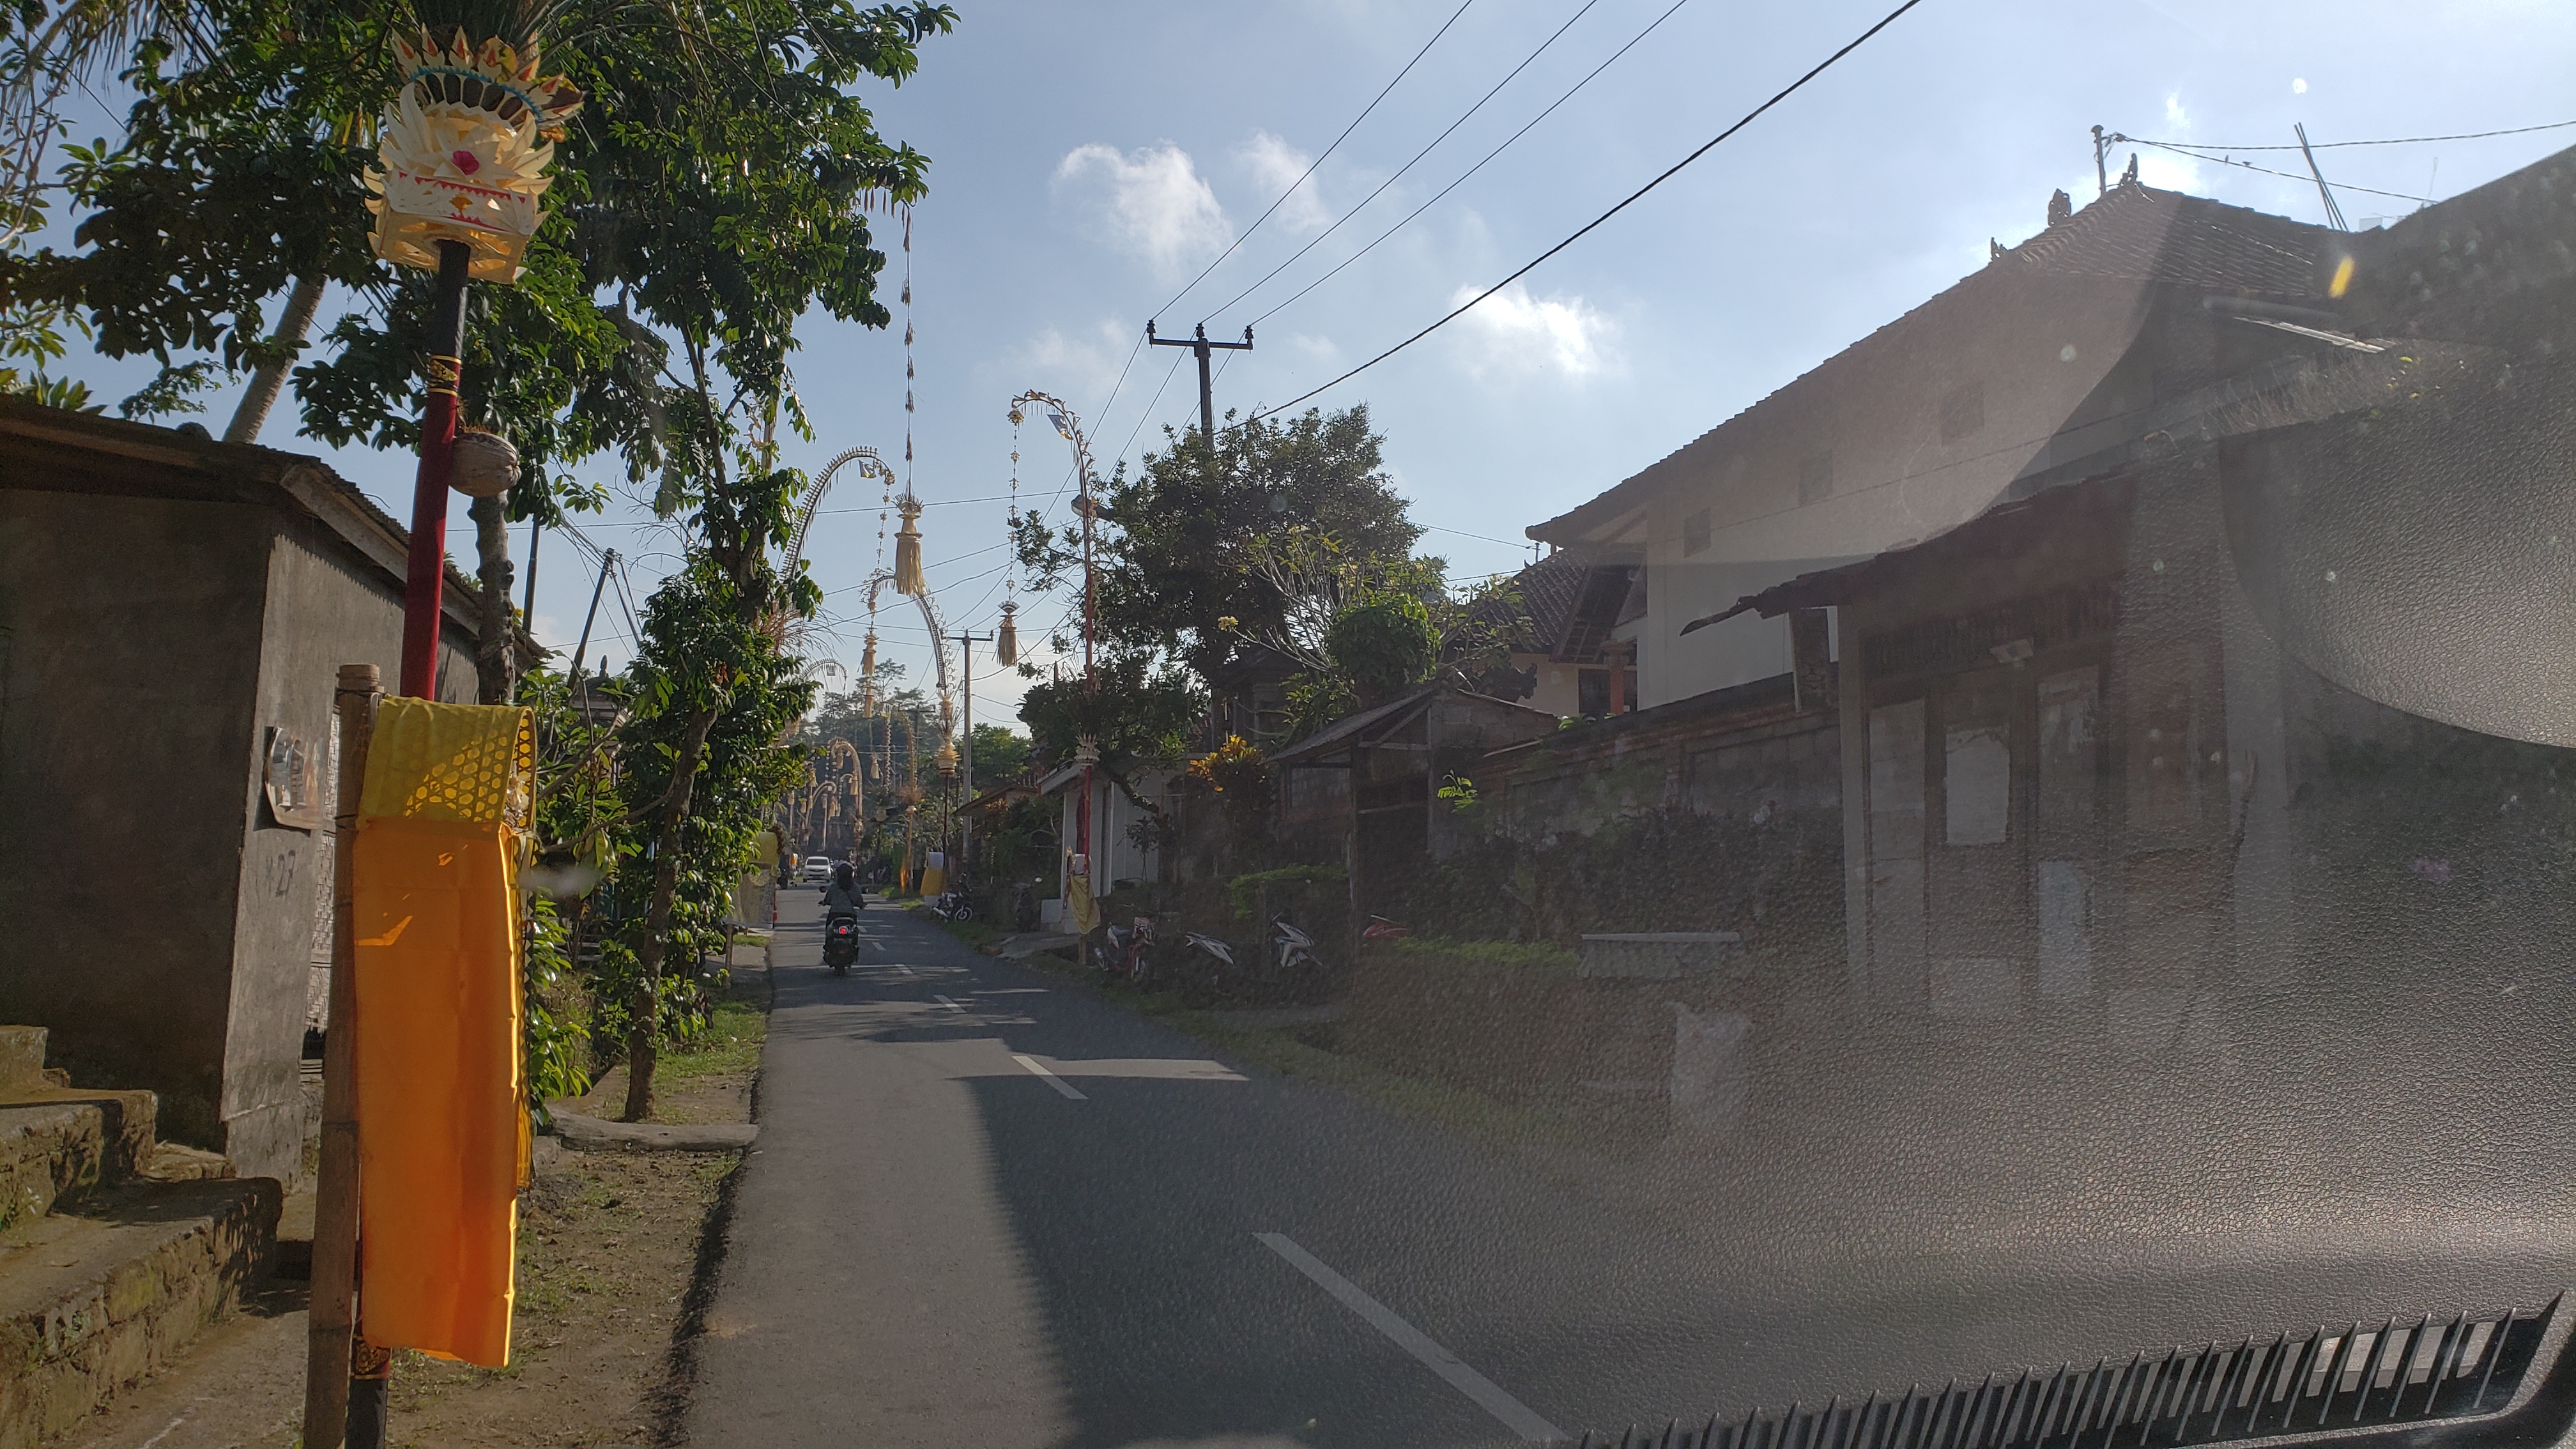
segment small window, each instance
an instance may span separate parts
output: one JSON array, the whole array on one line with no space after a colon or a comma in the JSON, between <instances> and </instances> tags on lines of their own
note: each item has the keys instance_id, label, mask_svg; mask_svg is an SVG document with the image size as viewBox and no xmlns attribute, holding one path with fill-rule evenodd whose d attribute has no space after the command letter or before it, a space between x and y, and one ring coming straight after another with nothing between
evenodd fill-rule
<instances>
[{"instance_id":1,"label":"small window","mask_svg":"<svg viewBox=\"0 0 2576 1449\"><path fill-rule=\"evenodd\" d=\"M1686 557L1706 551L1709 547L1711 530L1709 510L1702 509L1685 516L1682 526L1683 553Z\"/></svg>"},{"instance_id":2,"label":"small window","mask_svg":"<svg viewBox=\"0 0 2576 1449\"><path fill-rule=\"evenodd\" d=\"M1943 441L1958 441L1981 430L1984 421L1982 383L1970 382L1953 389L1942 399L1940 424Z\"/></svg>"},{"instance_id":3,"label":"small window","mask_svg":"<svg viewBox=\"0 0 2576 1449\"><path fill-rule=\"evenodd\" d=\"M1801 464L1799 493L1800 506L1816 504L1828 498L1833 490L1832 454L1828 451L1807 457Z\"/></svg>"}]
</instances>

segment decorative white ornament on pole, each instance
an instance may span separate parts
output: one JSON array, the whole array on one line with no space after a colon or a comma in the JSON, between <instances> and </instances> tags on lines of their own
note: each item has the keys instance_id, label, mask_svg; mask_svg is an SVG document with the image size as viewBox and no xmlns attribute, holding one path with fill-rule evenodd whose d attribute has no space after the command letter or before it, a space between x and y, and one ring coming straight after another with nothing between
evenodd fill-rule
<instances>
[{"instance_id":1,"label":"decorative white ornament on pole","mask_svg":"<svg viewBox=\"0 0 2576 1449\"><path fill-rule=\"evenodd\" d=\"M532 41L524 53L496 37L473 47L461 29L451 29L444 44L429 32L392 41L408 80L385 113L378 166L367 170L368 208L377 217L372 239L377 255L398 264L436 271L439 241L460 241L470 247L469 278L508 285L519 278L525 247L545 217L538 203L551 184L552 141L564 135L564 123L581 105L583 97L560 76L539 78L540 50Z\"/></svg>"},{"instance_id":2,"label":"decorative white ornament on pole","mask_svg":"<svg viewBox=\"0 0 2576 1449\"><path fill-rule=\"evenodd\" d=\"M452 449L449 483L457 491L473 498L497 497L508 492L521 476L521 459L514 445L503 435L482 429L460 428Z\"/></svg>"}]
</instances>

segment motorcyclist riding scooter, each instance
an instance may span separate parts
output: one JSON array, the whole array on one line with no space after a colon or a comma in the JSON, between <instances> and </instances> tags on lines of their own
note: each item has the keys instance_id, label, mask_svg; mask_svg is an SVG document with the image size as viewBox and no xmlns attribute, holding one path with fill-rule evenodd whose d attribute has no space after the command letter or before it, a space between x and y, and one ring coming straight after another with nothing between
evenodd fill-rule
<instances>
[{"instance_id":1,"label":"motorcyclist riding scooter","mask_svg":"<svg viewBox=\"0 0 2576 1449\"><path fill-rule=\"evenodd\" d=\"M825 927L824 962L837 975L845 975L856 958L858 946L858 917L864 902L864 893L856 884L852 867L846 862L834 866L830 882L824 887Z\"/></svg>"}]
</instances>

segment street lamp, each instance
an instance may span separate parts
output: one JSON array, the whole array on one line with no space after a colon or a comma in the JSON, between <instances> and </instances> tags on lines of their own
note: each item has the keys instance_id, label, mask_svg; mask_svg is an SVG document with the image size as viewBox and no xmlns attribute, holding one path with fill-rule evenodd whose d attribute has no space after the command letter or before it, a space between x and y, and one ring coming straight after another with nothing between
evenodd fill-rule
<instances>
[{"instance_id":1,"label":"street lamp","mask_svg":"<svg viewBox=\"0 0 2576 1449\"><path fill-rule=\"evenodd\" d=\"M1035 389L1013 398L1009 416L1015 428L1023 422L1028 403L1043 406L1048 421L1074 450L1078 490L1073 507L1082 521L1084 576L1084 615L1083 619L1084 689L1087 697L1096 691L1094 652L1096 621L1095 528L1100 506L1092 491L1093 475L1091 455L1077 414L1061 400ZM1091 819L1093 811L1094 764L1085 759L1078 796L1074 859L1082 863L1081 871L1068 871L1068 893L1077 877L1085 900L1090 892ZM1077 905L1077 917L1088 913Z\"/></svg>"}]
</instances>

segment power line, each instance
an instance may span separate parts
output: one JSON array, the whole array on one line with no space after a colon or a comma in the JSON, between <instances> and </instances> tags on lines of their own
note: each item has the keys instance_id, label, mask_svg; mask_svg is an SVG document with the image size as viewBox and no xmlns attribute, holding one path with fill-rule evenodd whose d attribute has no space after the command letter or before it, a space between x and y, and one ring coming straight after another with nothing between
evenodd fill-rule
<instances>
[{"instance_id":1,"label":"power line","mask_svg":"<svg viewBox=\"0 0 2576 1449\"><path fill-rule=\"evenodd\" d=\"M1255 319L1253 325L1258 326L1375 249L1475 175L1584 88L1590 81L1636 46L1689 1L1677 0L1639 33L1595 67L1537 115L1446 186L1350 256Z\"/></svg>"},{"instance_id":2,"label":"power line","mask_svg":"<svg viewBox=\"0 0 2576 1449\"><path fill-rule=\"evenodd\" d=\"M1135 343L1108 396L1093 415L1096 419L1103 418L1114 404L1135 359L1144 349L1148 335L1140 329ZM1063 489L1061 484L1055 496L1061 496ZM1074 468L1080 467L1078 461Z\"/></svg>"},{"instance_id":3,"label":"power line","mask_svg":"<svg viewBox=\"0 0 2576 1449\"><path fill-rule=\"evenodd\" d=\"M2168 143L2145 141L2115 133L2105 139L2108 143L2142 145L2164 149L2197 160L2235 167L2308 184L2314 184L2314 177L2257 166L2225 156L2205 155L2183 146ZM2393 192L2337 182L2334 188L2427 204L2431 204L2432 198ZM2296 150L2295 145L2284 149Z\"/></svg>"},{"instance_id":4,"label":"power line","mask_svg":"<svg viewBox=\"0 0 2576 1449\"><path fill-rule=\"evenodd\" d=\"M1528 540L1517 541L1479 534L1439 525L1421 524L1417 526L1425 530L1446 533L1505 545L1518 549L1528 549L1531 545Z\"/></svg>"},{"instance_id":5,"label":"power line","mask_svg":"<svg viewBox=\"0 0 2576 1449\"><path fill-rule=\"evenodd\" d=\"M2460 141L2530 133L2576 126L2576 119L2571 121L2461 134L2334 142L2312 143L2312 149L2397 145ZM2262 151L2293 151L2301 149L2297 144L2282 144L2247 146L2224 146L2156 141L2113 134L2110 140L2175 149L2202 149L2224 152Z\"/></svg>"},{"instance_id":6,"label":"power line","mask_svg":"<svg viewBox=\"0 0 2576 1449\"><path fill-rule=\"evenodd\" d=\"M1122 461L1147 422L1151 419L1154 406L1167 389L1172 377L1176 376L1184 355L1176 352L1174 361L1162 385L1148 402L1136 425L1113 462Z\"/></svg>"},{"instance_id":7,"label":"power line","mask_svg":"<svg viewBox=\"0 0 2576 1449\"><path fill-rule=\"evenodd\" d=\"M1587 0L1572 16L1462 114L1366 196L1315 237L1252 284L1210 312L1211 316L1224 313L1321 244L1430 154L1440 144L1561 38L1599 0Z\"/></svg>"},{"instance_id":8,"label":"power line","mask_svg":"<svg viewBox=\"0 0 2576 1449\"><path fill-rule=\"evenodd\" d=\"M1475 0L1462 0L1461 5L1345 129L1269 207L1215 259L1156 312L1156 316L1170 310L1247 240L1251 234L1311 177L1324 161L1386 97L1471 6Z\"/></svg>"},{"instance_id":9,"label":"power line","mask_svg":"<svg viewBox=\"0 0 2576 1449\"><path fill-rule=\"evenodd\" d=\"M1923 1L1904 0L1894 10L1769 99L1608 210L1508 276L1424 328L1362 364L1276 408L1256 414L1256 418L1282 412L1376 365L1433 333L1599 227L1803 87Z\"/></svg>"}]
</instances>

